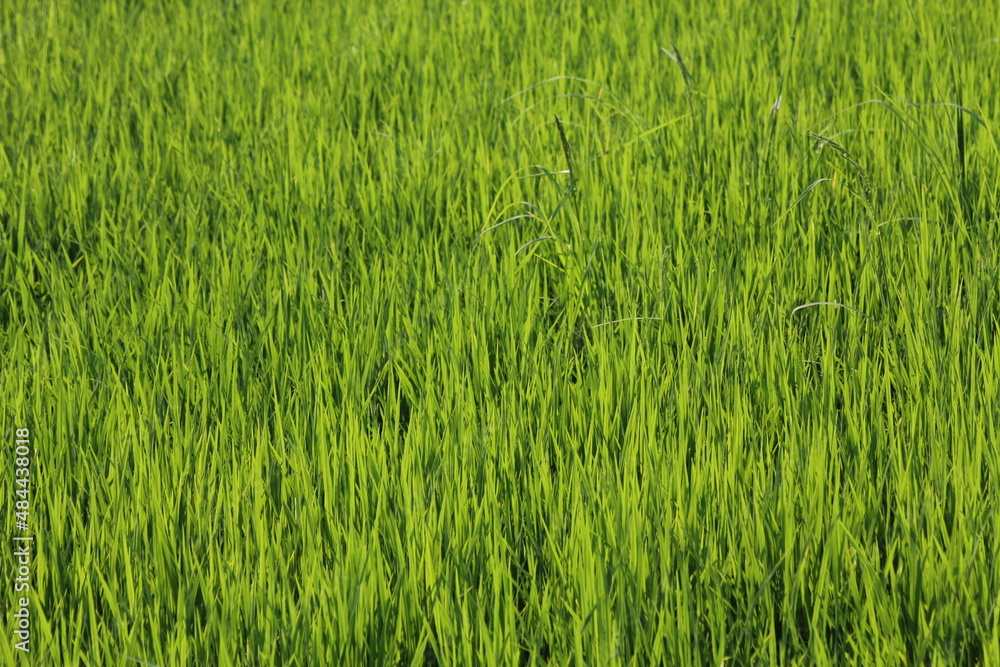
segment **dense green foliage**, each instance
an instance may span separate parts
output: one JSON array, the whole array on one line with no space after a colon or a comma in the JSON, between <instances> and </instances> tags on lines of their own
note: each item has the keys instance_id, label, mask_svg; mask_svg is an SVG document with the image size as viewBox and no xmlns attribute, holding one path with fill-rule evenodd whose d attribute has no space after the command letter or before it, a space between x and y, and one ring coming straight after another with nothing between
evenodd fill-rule
<instances>
[{"instance_id":1,"label":"dense green foliage","mask_svg":"<svg viewBox=\"0 0 1000 667\"><path fill-rule=\"evenodd\" d=\"M16 427L32 430L33 663L59 665L642 664L995 664L1000 652L1000 297L1000 20L991 2L679 2L624 6L568 0L519 6L485 2L267 3L24 2L0 8L0 412L9 460ZM17 662L8 630L1 661Z\"/></svg>"}]
</instances>

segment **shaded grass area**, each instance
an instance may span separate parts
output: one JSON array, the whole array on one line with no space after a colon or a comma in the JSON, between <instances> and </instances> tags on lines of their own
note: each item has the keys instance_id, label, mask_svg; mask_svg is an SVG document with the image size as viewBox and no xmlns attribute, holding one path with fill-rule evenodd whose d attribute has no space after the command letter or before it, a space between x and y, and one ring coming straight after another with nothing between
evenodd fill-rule
<instances>
[{"instance_id":1,"label":"shaded grass area","mask_svg":"<svg viewBox=\"0 0 1000 667\"><path fill-rule=\"evenodd\" d=\"M184 4L31 2L0 9L0 309L3 431L30 427L33 441L33 660L38 664L723 664L989 664L1000 651L998 507L1000 348L997 343L1000 22L990 9L930 3L748 3L662 7L564 2L505 8L469 3ZM14 665L12 641L0 653Z\"/></svg>"}]
</instances>

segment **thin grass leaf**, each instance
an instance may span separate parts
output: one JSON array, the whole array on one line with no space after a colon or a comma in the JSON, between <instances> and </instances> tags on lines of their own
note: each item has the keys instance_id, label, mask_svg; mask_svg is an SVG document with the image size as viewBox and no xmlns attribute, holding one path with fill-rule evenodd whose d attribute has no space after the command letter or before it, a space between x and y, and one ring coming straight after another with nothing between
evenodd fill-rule
<instances>
[{"instance_id":1,"label":"thin grass leaf","mask_svg":"<svg viewBox=\"0 0 1000 667\"><path fill-rule=\"evenodd\" d=\"M662 321L662 318L656 317L634 317L632 318L627 318L610 321L594 325L590 328L597 328L618 323L630 321L636 321L651 320Z\"/></svg>"},{"instance_id":2,"label":"thin grass leaf","mask_svg":"<svg viewBox=\"0 0 1000 667\"><path fill-rule=\"evenodd\" d=\"M865 313L851 306L834 302L812 302L798 306L793 309L790 314L793 314L798 311L807 308L817 306L833 306L847 309L857 313L868 319L870 319Z\"/></svg>"},{"instance_id":3,"label":"thin grass leaf","mask_svg":"<svg viewBox=\"0 0 1000 667\"><path fill-rule=\"evenodd\" d=\"M545 240L553 239L553 236L545 236L533 240L526 243L520 247L518 249L515 253L515 255L519 254L521 251L530 246Z\"/></svg>"},{"instance_id":4,"label":"thin grass leaf","mask_svg":"<svg viewBox=\"0 0 1000 667\"><path fill-rule=\"evenodd\" d=\"M918 103L902 96L886 93L885 94L889 97L900 100L907 103L907 105L914 107L932 107L939 106L952 108L973 118L978 123L986 129L987 125L980 116L967 108L957 103L945 102L940 102Z\"/></svg>"},{"instance_id":5,"label":"thin grass leaf","mask_svg":"<svg viewBox=\"0 0 1000 667\"><path fill-rule=\"evenodd\" d=\"M845 184L832 178L821 178L814 181L808 186L803 191L792 203L772 224L772 226L781 220L801 201L817 186L824 182L829 182L847 187Z\"/></svg>"},{"instance_id":6,"label":"thin grass leaf","mask_svg":"<svg viewBox=\"0 0 1000 667\"><path fill-rule=\"evenodd\" d=\"M522 214L509 217L479 232L475 239L477 241L486 233L495 229L509 222L520 219L531 218L537 218L535 214L530 213L528 214Z\"/></svg>"},{"instance_id":7,"label":"thin grass leaf","mask_svg":"<svg viewBox=\"0 0 1000 667\"><path fill-rule=\"evenodd\" d=\"M499 101L503 103L514 99L536 88L552 83L560 81L573 81L595 86L600 90L607 92L616 103L631 117L643 126L648 127L645 121L633 112L623 101L623 100L612 91L603 85L597 82L579 77L567 75L557 75L531 85L508 96Z\"/></svg>"}]
</instances>

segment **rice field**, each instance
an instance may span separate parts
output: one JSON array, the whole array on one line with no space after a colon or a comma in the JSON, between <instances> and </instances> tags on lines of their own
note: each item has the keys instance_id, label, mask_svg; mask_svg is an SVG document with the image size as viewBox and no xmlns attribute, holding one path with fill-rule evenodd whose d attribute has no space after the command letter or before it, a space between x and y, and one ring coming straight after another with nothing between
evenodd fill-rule
<instances>
[{"instance_id":1,"label":"rice field","mask_svg":"<svg viewBox=\"0 0 1000 667\"><path fill-rule=\"evenodd\" d=\"M0 430L4 435L6 637L0 663L12 665L1000 665L1000 13L993 4L913 0L680 3L541 1L186 2L26 0L0 6Z\"/></svg>"}]
</instances>

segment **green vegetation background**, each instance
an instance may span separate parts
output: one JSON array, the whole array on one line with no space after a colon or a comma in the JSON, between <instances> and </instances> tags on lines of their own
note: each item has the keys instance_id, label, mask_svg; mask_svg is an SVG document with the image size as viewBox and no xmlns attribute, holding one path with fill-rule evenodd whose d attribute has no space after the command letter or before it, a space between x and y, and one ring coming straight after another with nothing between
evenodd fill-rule
<instances>
[{"instance_id":1,"label":"green vegetation background","mask_svg":"<svg viewBox=\"0 0 1000 667\"><path fill-rule=\"evenodd\" d=\"M4 498L13 497L13 428L32 429L33 663L54 665L587 664L997 664L1000 648L998 544L1000 248L1000 19L991 2L547 2L229 3L24 1L0 9L0 398L5 446ZM0 660L16 663L9 631Z\"/></svg>"}]
</instances>

